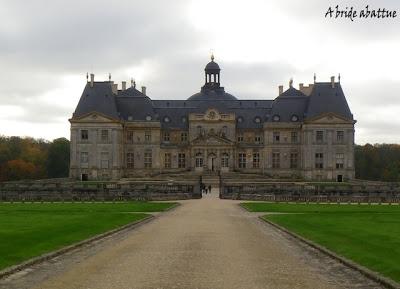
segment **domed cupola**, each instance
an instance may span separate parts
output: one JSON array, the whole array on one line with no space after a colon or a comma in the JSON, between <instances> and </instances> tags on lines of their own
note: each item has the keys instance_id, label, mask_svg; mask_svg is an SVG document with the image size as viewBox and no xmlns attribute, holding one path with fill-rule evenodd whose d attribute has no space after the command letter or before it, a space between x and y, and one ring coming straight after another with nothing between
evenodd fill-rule
<instances>
[{"instance_id":1,"label":"domed cupola","mask_svg":"<svg viewBox=\"0 0 400 289\"><path fill-rule=\"evenodd\" d=\"M188 98L188 100L214 101L221 100L238 100L234 96L230 94L225 92L224 87L220 87L220 72L221 70L218 64L214 60L214 55L211 55L211 60L205 67L205 84L201 87L201 91L195 94Z\"/></svg>"},{"instance_id":2,"label":"domed cupola","mask_svg":"<svg viewBox=\"0 0 400 289\"><path fill-rule=\"evenodd\" d=\"M210 88L219 87L220 85L220 70L221 70L219 66L215 61L214 63L214 56L212 53L211 58L211 62L208 63L205 68L205 86Z\"/></svg>"}]
</instances>

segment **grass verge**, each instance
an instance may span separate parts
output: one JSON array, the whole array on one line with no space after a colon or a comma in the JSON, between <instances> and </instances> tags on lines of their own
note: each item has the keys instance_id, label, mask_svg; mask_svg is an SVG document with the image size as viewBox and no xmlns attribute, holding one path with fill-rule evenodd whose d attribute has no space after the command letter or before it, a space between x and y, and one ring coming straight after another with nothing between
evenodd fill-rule
<instances>
[{"instance_id":1,"label":"grass verge","mask_svg":"<svg viewBox=\"0 0 400 289\"><path fill-rule=\"evenodd\" d=\"M250 211L256 212L289 213L287 214L271 214L263 217L291 231L325 247L332 251L396 281L400 282L400 206L337 205L297 204L258 203L247 203L241 204Z\"/></svg>"},{"instance_id":2,"label":"grass verge","mask_svg":"<svg viewBox=\"0 0 400 289\"><path fill-rule=\"evenodd\" d=\"M105 232L142 219L148 216L148 213L166 210L176 203L129 202L131 203L42 203L16 203L12 204L8 203L0 203L0 270L45 253L59 249L63 247Z\"/></svg>"}]
</instances>

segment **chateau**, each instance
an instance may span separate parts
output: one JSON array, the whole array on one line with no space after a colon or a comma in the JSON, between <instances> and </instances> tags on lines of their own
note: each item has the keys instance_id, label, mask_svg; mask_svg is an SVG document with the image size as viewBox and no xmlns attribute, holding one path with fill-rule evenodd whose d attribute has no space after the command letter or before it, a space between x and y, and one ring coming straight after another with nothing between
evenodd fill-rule
<instances>
[{"instance_id":1,"label":"chateau","mask_svg":"<svg viewBox=\"0 0 400 289\"><path fill-rule=\"evenodd\" d=\"M299 89L294 88L291 80L286 91L279 85L279 95L274 100L258 100L240 99L226 92L220 84L220 68L213 58L206 66L204 84L199 92L184 100L154 100L147 96L145 86L139 91L132 80L129 89L124 81L120 89L112 80L99 82L94 80L94 74L90 75L76 109L71 118L71 150L70 177L83 180L99 180L169 173L186 172L190 174L215 174L233 172L261 174L273 178L301 178L309 180L328 180L340 182L354 178L354 127L355 121L347 103L340 81L336 82L333 76L329 82L317 82L314 75L314 83L306 86L300 83Z\"/></svg>"}]
</instances>

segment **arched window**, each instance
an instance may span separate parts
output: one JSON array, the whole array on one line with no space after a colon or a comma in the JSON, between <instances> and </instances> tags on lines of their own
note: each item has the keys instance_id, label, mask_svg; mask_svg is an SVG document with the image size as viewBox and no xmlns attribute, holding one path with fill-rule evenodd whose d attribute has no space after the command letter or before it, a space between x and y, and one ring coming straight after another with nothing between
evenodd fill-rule
<instances>
[{"instance_id":1,"label":"arched window","mask_svg":"<svg viewBox=\"0 0 400 289\"><path fill-rule=\"evenodd\" d=\"M197 153L196 156L196 161L195 159L196 165L196 167L203 167L203 157L201 153Z\"/></svg>"},{"instance_id":2,"label":"arched window","mask_svg":"<svg viewBox=\"0 0 400 289\"><path fill-rule=\"evenodd\" d=\"M222 131L222 136L226 136L228 131L228 130L227 126L223 126Z\"/></svg>"},{"instance_id":3,"label":"arched window","mask_svg":"<svg viewBox=\"0 0 400 289\"><path fill-rule=\"evenodd\" d=\"M225 167L225 168L229 167L229 155L227 153L223 153L221 159L221 167Z\"/></svg>"},{"instance_id":4,"label":"arched window","mask_svg":"<svg viewBox=\"0 0 400 289\"><path fill-rule=\"evenodd\" d=\"M197 133L198 135L202 135L202 127L201 126L197 126Z\"/></svg>"}]
</instances>

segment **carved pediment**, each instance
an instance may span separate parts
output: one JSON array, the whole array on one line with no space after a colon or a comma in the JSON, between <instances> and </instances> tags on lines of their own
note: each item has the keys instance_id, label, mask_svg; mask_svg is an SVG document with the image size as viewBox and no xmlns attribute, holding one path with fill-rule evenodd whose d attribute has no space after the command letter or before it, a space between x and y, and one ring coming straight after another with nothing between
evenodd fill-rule
<instances>
[{"instance_id":1,"label":"carved pediment","mask_svg":"<svg viewBox=\"0 0 400 289\"><path fill-rule=\"evenodd\" d=\"M192 141L192 145L209 146L220 146L233 145L233 142L228 139L214 135L206 135L208 136L199 137L195 139Z\"/></svg>"},{"instance_id":2,"label":"carved pediment","mask_svg":"<svg viewBox=\"0 0 400 289\"><path fill-rule=\"evenodd\" d=\"M337 114L333 113L326 113L307 119L306 119L305 123L320 124L353 124L357 121L349 119L348 119Z\"/></svg>"},{"instance_id":3,"label":"carved pediment","mask_svg":"<svg viewBox=\"0 0 400 289\"><path fill-rule=\"evenodd\" d=\"M101 123L108 122L106 123L113 122L119 122L119 120L113 118L103 114L96 112L91 112L89 113L88 113L79 117L74 118L70 119L70 122L83 122L88 123L86 122L97 123Z\"/></svg>"}]
</instances>

